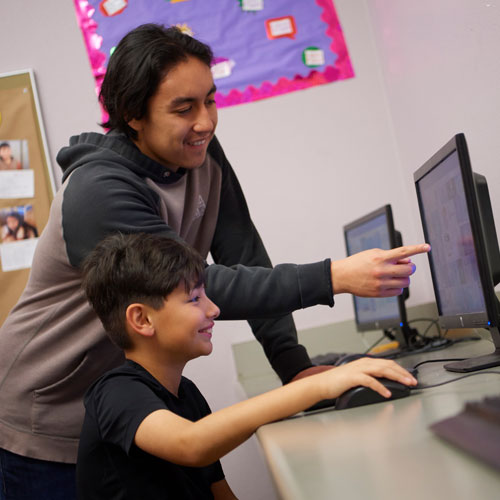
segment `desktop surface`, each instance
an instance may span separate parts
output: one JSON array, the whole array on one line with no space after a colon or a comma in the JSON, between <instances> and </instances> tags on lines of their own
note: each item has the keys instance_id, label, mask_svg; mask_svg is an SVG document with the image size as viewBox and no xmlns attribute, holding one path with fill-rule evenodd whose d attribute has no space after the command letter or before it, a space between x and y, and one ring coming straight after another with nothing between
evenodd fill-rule
<instances>
[{"instance_id":1,"label":"desktop surface","mask_svg":"<svg viewBox=\"0 0 500 500\"><path fill-rule=\"evenodd\" d=\"M486 396L498 396L500 392L500 374L476 374L443 386L414 391L406 398L339 411L329 410L300 416L261 427L257 433L281 498L293 500L306 499L390 499L402 497L406 499L485 499L498 498L500 490L500 474L492 467L437 437L430 428L432 424L459 413L467 402L477 401ZM405 367L411 368L420 361L482 354L491 351L493 346L488 340L456 344L441 351L411 355L397 361ZM446 372L440 363L429 363L419 367L419 385L429 385L459 377L461 374Z\"/></svg>"}]
</instances>

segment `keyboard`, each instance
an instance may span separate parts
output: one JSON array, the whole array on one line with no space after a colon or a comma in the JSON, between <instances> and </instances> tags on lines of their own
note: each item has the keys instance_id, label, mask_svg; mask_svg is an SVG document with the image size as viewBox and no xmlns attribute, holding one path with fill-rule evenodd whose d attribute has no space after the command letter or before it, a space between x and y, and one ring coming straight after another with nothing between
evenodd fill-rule
<instances>
[{"instance_id":1,"label":"keyboard","mask_svg":"<svg viewBox=\"0 0 500 500\"><path fill-rule=\"evenodd\" d=\"M487 397L477 402L468 402L460 413L432 424L430 428L436 435L481 460L500 470L500 396Z\"/></svg>"}]
</instances>

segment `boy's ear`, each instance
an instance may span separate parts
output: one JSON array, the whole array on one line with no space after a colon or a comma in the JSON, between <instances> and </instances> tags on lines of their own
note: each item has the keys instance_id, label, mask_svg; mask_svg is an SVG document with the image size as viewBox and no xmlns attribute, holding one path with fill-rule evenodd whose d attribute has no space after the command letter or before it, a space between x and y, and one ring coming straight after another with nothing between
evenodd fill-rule
<instances>
[{"instance_id":1,"label":"boy's ear","mask_svg":"<svg viewBox=\"0 0 500 500\"><path fill-rule=\"evenodd\" d=\"M126 320L130 328L138 334L149 337L154 335L155 331L149 308L145 304L137 303L133 303L128 306L126 310Z\"/></svg>"}]
</instances>

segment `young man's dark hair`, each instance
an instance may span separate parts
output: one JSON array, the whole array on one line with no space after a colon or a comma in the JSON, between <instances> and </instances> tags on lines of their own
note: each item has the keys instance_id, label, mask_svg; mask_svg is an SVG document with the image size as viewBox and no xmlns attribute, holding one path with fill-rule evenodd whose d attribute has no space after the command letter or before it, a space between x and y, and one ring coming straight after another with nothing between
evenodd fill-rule
<instances>
[{"instance_id":1,"label":"young man's dark hair","mask_svg":"<svg viewBox=\"0 0 500 500\"><path fill-rule=\"evenodd\" d=\"M210 67L213 56L210 47L184 33L177 27L166 28L162 25L152 24L144 24L128 33L118 44L109 60L105 76L100 90L100 101L108 113L109 118L102 126L109 129L114 129L124 133L131 139L137 139L137 132L128 125L129 120L142 118L146 115L148 101L156 91L159 85L168 72L179 63L187 60L189 56L195 57Z\"/></svg>"},{"instance_id":2,"label":"young man's dark hair","mask_svg":"<svg viewBox=\"0 0 500 500\"><path fill-rule=\"evenodd\" d=\"M123 350L132 347L124 326L126 309L132 302L142 302L157 310L163 307L165 298L180 284L184 284L187 290L197 287L204 283L204 261L194 249L176 240L143 233L128 235L116 233L100 242L82 265L83 278L82 285L89 302L96 312L113 342Z\"/></svg>"}]
</instances>

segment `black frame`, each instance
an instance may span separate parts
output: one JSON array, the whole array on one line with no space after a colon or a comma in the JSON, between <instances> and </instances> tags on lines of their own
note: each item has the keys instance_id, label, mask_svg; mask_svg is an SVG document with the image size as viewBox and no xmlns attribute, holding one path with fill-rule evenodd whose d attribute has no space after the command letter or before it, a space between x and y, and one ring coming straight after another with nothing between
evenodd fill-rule
<instances>
[{"instance_id":1,"label":"black frame","mask_svg":"<svg viewBox=\"0 0 500 500\"><path fill-rule=\"evenodd\" d=\"M489 329L496 349L489 359L483 361L487 364L483 364L479 358L472 358L463 362L446 365L444 366L451 371L472 371L500 364L500 333L498 328L500 323L499 302L494 289L493 274L488 256L492 254L491 244L488 250L487 241L492 239L485 237L482 219L486 214L481 213L481 205L478 200L478 189L482 190L482 197L489 194L484 191L485 185L485 178L472 172L472 170L466 141L463 133L457 134L440 149L414 173L414 178L420 214L425 240L428 241L428 233L424 217L423 205L421 197L419 181L436 168L447 158L456 151L458 155L459 163L467 206L483 295L486 309L485 313L443 316L432 258L432 250L428 256L438 311L440 325L445 328L472 328L481 327Z\"/></svg>"}]
</instances>

